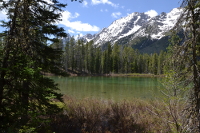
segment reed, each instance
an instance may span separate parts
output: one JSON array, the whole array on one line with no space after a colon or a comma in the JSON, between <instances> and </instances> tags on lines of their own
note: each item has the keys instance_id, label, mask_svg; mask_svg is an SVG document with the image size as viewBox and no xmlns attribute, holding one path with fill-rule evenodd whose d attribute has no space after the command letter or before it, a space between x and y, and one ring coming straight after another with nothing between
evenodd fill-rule
<instances>
[{"instance_id":1,"label":"reed","mask_svg":"<svg viewBox=\"0 0 200 133\"><path fill-rule=\"evenodd\" d=\"M63 112L55 116L52 116L53 120L51 123L51 131L60 133L64 133L68 132L73 133L128 133L137 133L152 132L156 133L165 132L174 132L176 128L175 123L170 111L166 105L159 101L153 100L155 101L144 101L137 99L133 101L125 101L116 103L109 101L100 101L92 99L82 99L80 100L65 96L64 95L64 100L65 104L63 106ZM178 110L173 110L176 111Z\"/></svg>"}]
</instances>

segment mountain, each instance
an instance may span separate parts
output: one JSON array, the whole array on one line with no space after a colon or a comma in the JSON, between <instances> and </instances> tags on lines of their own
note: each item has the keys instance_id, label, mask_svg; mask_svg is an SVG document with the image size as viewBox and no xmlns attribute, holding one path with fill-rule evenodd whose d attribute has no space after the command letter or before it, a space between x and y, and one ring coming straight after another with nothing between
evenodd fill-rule
<instances>
[{"instance_id":1,"label":"mountain","mask_svg":"<svg viewBox=\"0 0 200 133\"><path fill-rule=\"evenodd\" d=\"M95 35L87 34L86 35L82 37L82 39L88 42L94 39L95 37Z\"/></svg>"},{"instance_id":2,"label":"mountain","mask_svg":"<svg viewBox=\"0 0 200 133\"><path fill-rule=\"evenodd\" d=\"M168 45L169 32L174 26L183 11L183 9L179 8L175 8L168 13L164 12L154 17L150 17L148 14L135 12L135 13L130 14L127 16L119 19L113 22L109 27L105 28L97 34L95 35L87 34L84 38L89 41L93 40L95 45L103 45L107 42L111 42L111 44L117 43L120 45L128 45L139 50L141 52L150 53L159 52L160 50L164 50Z\"/></svg>"}]
</instances>

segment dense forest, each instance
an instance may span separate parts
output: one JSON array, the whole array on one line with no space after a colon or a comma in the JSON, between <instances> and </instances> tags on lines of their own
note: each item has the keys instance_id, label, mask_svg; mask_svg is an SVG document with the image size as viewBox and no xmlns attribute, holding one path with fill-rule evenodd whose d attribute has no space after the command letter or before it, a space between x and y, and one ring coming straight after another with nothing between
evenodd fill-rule
<instances>
[{"instance_id":1,"label":"dense forest","mask_svg":"<svg viewBox=\"0 0 200 133\"><path fill-rule=\"evenodd\" d=\"M166 59L167 59L167 52L161 51L160 51L159 55L158 53L148 54L142 54L136 49L131 48L133 47L123 45L115 44L112 46L109 42L102 46L98 46L93 44L93 41L87 42L86 43L81 39L76 40L72 37L70 40L64 43L61 38L59 43L52 44L51 46L55 48L59 48L63 50L63 64L66 70L69 70L74 71L78 73L99 74L122 73L148 73L158 75L163 74L165 70L170 67L169 64Z\"/></svg>"}]
</instances>

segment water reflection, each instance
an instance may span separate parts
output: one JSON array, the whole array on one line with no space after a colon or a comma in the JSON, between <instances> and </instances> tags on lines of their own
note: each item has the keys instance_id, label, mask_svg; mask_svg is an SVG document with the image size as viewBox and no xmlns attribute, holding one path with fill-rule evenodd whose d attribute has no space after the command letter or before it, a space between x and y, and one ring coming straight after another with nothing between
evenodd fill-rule
<instances>
[{"instance_id":1,"label":"water reflection","mask_svg":"<svg viewBox=\"0 0 200 133\"><path fill-rule=\"evenodd\" d=\"M80 98L93 98L101 100L110 100L115 101L128 100L132 100L135 98L150 99L154 97L154 95L160 95L159 88L162 87L160 83L158 78L154 78L128 77L64 77L66 78L53 77L53 78L59 85L60 90L61 88L61 93L66 94L73 97Z\"/></svg>"}]
</instances>

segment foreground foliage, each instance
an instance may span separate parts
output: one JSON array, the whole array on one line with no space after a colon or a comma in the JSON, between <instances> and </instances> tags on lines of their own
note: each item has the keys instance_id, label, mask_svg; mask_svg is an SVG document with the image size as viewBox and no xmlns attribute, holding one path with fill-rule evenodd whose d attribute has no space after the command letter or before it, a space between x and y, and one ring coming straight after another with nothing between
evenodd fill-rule
<instances>
[{"instance_id":1,"label":"foreground foliage","mask_svg":"<svg viewBox=\"0 0 200 133\"><path fill-rule=\"evenodd\" d=\"M154 133L166 132L170 133L177 132L176 123L182 124L178 117L176 120L172 117L171 112L177 112L181 110L183 106L179 104L178 108L173 108L172 107L170 111L168 107L162 100L156 101L158 100L152 101L144 101L137 99L134 101L123 101L119 103L115 103L110 101L99 101L92 99L84 99L80 100L71 98L64 95L65 104L56 103L63 107L64 107L63 114L52 116L55 119L52 122L49 130L54 132L65 133L67 132L74 133L120 133L124 132L129 133L138 132L136 133L149 132L156 132Z\"/></svg>"},{"instance_id":2,"label":"foreground foliage","mask_svg":"<svg viewBox=\"0 0 200 133\"><path fill-rule=\"evenodd\" d=\"M171 68L175 72L173 76L176 81L176 82L179 87L177 88L177 92L182 90L186 88L187 95L186 99L187 101L186 105L187 105L183 111L182 120L183 118L185 122L183 127L186 132L200 132L200 65L199 61L200 57L200 51L199 47L200 43L200 29L199 31L200 25L199 21L200 17L200 1L198 0L183 0L182 3L182 7L184 7L184 11L174 29L178 32L181 30L185 31L184 32L184 38L182 39L175 39L172 52L172 58L173 67Z\"/></svg>"},{"instance_id":3,"label":"foreground foliage","mask_svg":"<svg viewBox=\"0 0 200 133\"><path fill-rule=\"evenodd\" d=\"M38 131L43 124L49 121L50 115L60 112L60 108L55 105L50 103L51 99L56 99L62 101L61 94L57 93L58 88L54 81L43 76L42 73L47 72L62 75L60 59L61 59L61 49L53 49L46 44L58 41L56 37L66 36L63 29L56 26L55 23L59 20L61 9L64 5L55 0L48 2L44 0L16 0L10 1L0 0L0 10L6 11L8 19L6 22L2 22L2 26L7 29L1 35L2 40L0 44L1 55L0 56L0 132L27 132L30 130Z\"/></svg>"}]
</instances>

